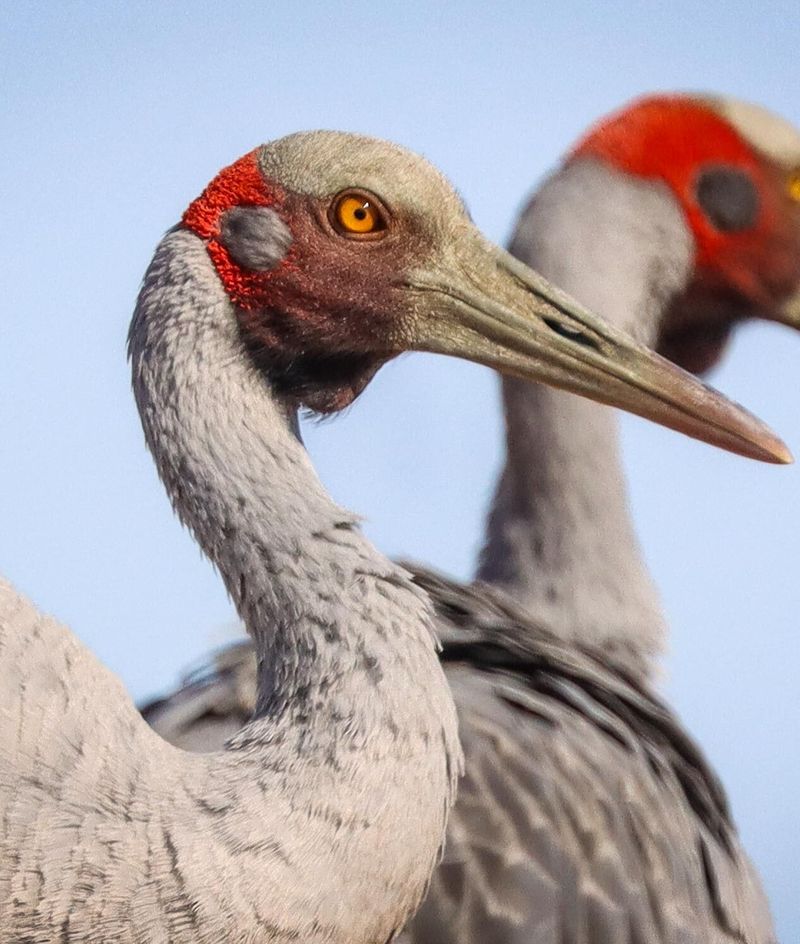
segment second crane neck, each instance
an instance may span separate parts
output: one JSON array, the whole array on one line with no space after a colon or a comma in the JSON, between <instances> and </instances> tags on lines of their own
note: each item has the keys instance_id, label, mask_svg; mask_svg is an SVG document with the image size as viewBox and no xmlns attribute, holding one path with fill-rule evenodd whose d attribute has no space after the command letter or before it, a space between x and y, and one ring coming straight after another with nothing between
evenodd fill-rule
<instances>
[{"instance_id":1,"label":"second crane neck","mask_svg":"<svg viewBox=\"0 0 800 944\"><path fill-rule=\"evenodd\" d=\"M632 522L620 453L616 415L608 408L556 390L504 378L502 383L506 425L506 460L496 490L478 576L505 589L566 638L598 644L635 671L645 673L661 647L664 625L658 594L645 565ZM660 317L670 299L685 286L694 250L680 210L664 188L634 181L594 161L581 160L568 165L543 183L521 218L511 246L513 253L592 309L645 343L654 343Z\"/></svg>"}]
</instances>

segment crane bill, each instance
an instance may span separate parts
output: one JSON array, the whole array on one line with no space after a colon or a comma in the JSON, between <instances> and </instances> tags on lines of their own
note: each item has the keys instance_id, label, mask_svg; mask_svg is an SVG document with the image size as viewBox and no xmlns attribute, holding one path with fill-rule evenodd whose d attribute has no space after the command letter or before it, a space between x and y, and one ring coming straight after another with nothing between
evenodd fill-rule
<instances>
[{"instance_id":1,"label":"crane bill","mask_svg":"<svg viewBox=\"0 0 800 944\"><path fill-rule=\"evenodd\" d=\"M485 240L477 231L458 247L449 265L415 273L409 287L416 291L414 348L455 356L482 363L504 373L554 386L641 416L689 436L746 457L778 464L793 462L789 449L771 429L748 411L594 315L509 254Z\"/></svg>"}]
</instances>

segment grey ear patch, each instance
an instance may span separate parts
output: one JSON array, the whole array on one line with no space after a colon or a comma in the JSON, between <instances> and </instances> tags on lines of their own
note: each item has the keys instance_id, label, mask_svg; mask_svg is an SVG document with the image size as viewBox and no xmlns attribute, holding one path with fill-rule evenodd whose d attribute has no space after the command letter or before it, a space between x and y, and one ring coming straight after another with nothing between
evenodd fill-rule
<instances>
[{"instance_id":1,"label":"grey ear patch","mask_svg":"<svg viewBox=\"0 0 800 944\"><path fill-rule=\"evenodd\" d=\"M735 168L719 165L706 167L698 177L696 185L696 196L699 205L710 222L720 231L727 232L746 230L755 225L760 205L759 195L755 185L747 173Z\"/></svg>"},{"instance_id":2,"label":"grey ear patch","mask_svg":"<svg viewBox=\"0 0 800 944\"><path fill-rule=\"evenodd\" d=\"M257 271L264 271L273 269L285 258L292 243L292 236L288 227L273 209L268 207L250 206L238 206L226 211L221 217L219 240L234 261L244 268Z\"/></svg>"}]
</instances>

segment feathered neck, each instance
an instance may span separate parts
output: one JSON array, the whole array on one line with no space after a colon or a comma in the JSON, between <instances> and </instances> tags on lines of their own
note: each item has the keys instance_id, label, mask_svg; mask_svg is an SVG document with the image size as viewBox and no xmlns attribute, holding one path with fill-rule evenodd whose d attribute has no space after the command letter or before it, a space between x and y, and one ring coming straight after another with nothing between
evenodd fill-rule
<instances>
[{"instance_id":1,"label":"feathered neck","mask_svg":"<svg viewBox=\"0 0 800 944\"><path fill-rule=\"evenodd\" d=\"M496 488L478 573L479 579L501 586L566 638L600 644L635 671L646 672L661 647L664 625L657 593L645 566L631 520L625 480L621 466L616 417L610 409L549 388L502 379L506 426L506 460ZM572 161L544 183L522 215L510 247L514 254L592 309L646 343L654 343L660 317L672 296L685 287L694 249L678 206L665 187L638 182L592 159Z\"/></svg>"},{"instance_id":2,"label":"feathered neck","mask_svg":"<svg viewBox=\"0 0 800 944\"><path fill-rule=\"evenodd\" d=\"M320 868L319 898L338 915L342 908L358 911L365 926L416 906L435 859L460 764L454 704L437 659L430 603L402 569L385 558L361 535L354 516L335 505L325 492L295 431L295 418L245 352L234 310L211 264L202 239L180 227L165 236L146 275L129 336L134 389L148 444L174 507L219 571L255 644L259 668L257 713L212 765L215 790L242 791L243 767L228 762L235 754L258 772L266 768L296 809L314 810L323 789L329 816L286 842L309 843L317 836L318 859L308 859L308 865ZM334 823L360 818L337 860ZM371 881L391 887L395 911L379 898L368 901ZM328 886L321 874L332 869Z\"/></svg>"}]
</instances>

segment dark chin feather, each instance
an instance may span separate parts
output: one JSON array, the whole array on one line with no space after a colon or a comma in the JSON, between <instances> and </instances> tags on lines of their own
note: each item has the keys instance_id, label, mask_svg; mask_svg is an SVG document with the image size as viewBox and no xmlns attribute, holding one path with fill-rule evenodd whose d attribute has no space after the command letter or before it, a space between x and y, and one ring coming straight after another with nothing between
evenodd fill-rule
<instances>
[{"instance_id":1,"label":"dark chin feather","mask_svg":"<svg viewBox=\"0 0 800 944\"><path fill-rule=\"evenodd\" d=\"M284 352L247 345L249 353L260 372L264 374L273 390L295 408L304 408L314 413L326 415L345 409L359 396L385 361L373 355L357 354L304 354L288 358Z\"/></svg>"},{"instance_id":2,"label":"dark chin feather","mask_svg":"<svg viewBox=\"0 0 800 944\"><path fill-rule=\"evenodd\" d=\"M746 300L735 294L728 294L695 286L685 294L675 299L663 319L655 349L662 355L683 369L695 374L705 374L716 365L724 353L732 332L737 324L758 314Z\"/></svg>"},{"instance_id":3,"label":"dark chin feather","mask_svg":"<svg viewBox=\"0 0 800 944\"><path fill-rule=\"evenodd\" d=\"M727 345L732 328L732 324L699 325L663 332L658 342L657 349L660 354L687 371L697 375L703 375L712 369L721 358Z\"/></svg>"}]
</instances>

